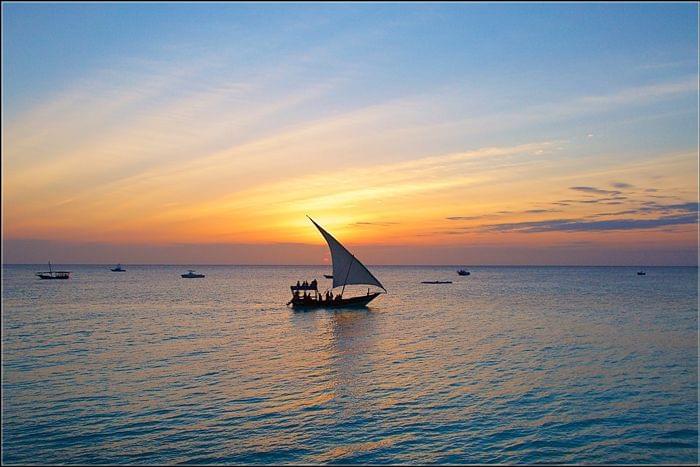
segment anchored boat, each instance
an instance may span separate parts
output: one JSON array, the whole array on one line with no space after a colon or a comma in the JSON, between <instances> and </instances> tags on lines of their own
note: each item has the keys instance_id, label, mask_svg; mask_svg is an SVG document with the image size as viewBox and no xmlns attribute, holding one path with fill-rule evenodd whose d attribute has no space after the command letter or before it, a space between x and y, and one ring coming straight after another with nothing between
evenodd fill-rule
<instances>
[{"instance_id":1,"label":"anchored boat","mask_svg":"<svg viewBox=\"0 0 700 467\"><path fill-rule=\"evenodd\" d=\"M50 260L48 263L49 268L49 272L37 272L36 274L39 278L44 280L61 279L65 280L70 278L71 271L53 271L51 265Z\"/></svg>"},{"instance_id":2,"label":"anchored boat","mask_svg":"<svg viewBox=\"0 0 700 467\"><path fill-rule=\"evenodd\" d=\"M287 305L291 304L293 308L334 308L363 307L380 295L387 292L379 280L351 253L331 235L309 217L326 241L331 253L333 271L332 278L332 287L324 293L319 293L317 281L298 283L290 287L293 295ZM343 296L347 285L359 285L370 286L366 294L349 297ZM371 286L383 291L370 291ZM341 288L339 293L333 293L337 288Z\"/></svg>"},{"instance_id":3,"label":"anchored boat","mask_svg":"<svg viewBox=\"0 0 700 467\"><path fill-rule=\"evenodd\" d=\"M181 275L182 278L204 278L205 276L206 275L197 273L193 270L188 270L188 273L182 274Z\"/></svg>"},{"instance_id":4,"label":"anchored boat","mask_svg":"<svg viewBox=\"0 0 700 467\"><path fill-rule=\"evenodd\" d=\"M126 272L126 269L122 268L122 265L120 264L119 263L116 267L109 269L113 272Z\"/></svg>"}]
</instances>

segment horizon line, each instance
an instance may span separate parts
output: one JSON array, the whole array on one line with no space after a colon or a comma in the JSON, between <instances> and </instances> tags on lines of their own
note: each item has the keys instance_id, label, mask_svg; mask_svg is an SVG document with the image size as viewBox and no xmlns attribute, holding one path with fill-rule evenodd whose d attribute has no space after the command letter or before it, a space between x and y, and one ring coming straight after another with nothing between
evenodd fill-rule
<instances>
[{"instance_id":1,"label":"horizon line","mask_svg":"<svg viewBox=\"0 0 700 467\"><path fill-rule=\"evenodd\" d=\"M640 265L606 264L585 265L575 264L466 264L369 264L366 266L377 267L623 267L627 268L640 267L650 268L655 267L677 267L698 268L700 265ZM135 266L213 266L274 267L330 267L333 265L327 264L294 264L250 263L81 263L59 262L54 264L85 266L110 266L117 264ZM2 266L40 266L47 263L2 263Z\"/></svg>"}]
</instances>

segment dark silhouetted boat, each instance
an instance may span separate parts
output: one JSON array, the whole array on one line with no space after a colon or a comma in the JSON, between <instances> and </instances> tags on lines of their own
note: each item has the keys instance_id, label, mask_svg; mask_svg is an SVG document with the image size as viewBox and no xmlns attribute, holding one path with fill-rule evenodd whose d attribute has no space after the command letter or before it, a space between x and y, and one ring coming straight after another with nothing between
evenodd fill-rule
<instances>
[{"instance_id":1,"label":"dark silhouetted boat","mask_svg":"<svg viewBox=\"0 0 700 467\"><path fill-rule=\"evenodd\" d=\"M420 283L425 284L450 284L453 282L451 281L423 281Z\"/></svg>"},{"instance_id":2,"label":"dark silhouetted boat","mask_svg":"<svg viewBox=\"0 0 700 467\"><path fill-rule=\"evenodd\" d=\"M458 275L462 276L466 276L470 275L470 272L462 269L457 271Z\"/></svg>"},{"instance_id":3,"label":"dark silhouetted boat","mask_svg":"<svg viewBox=\"0 0 700 467\"><path fill-rule=\"evenodd\" d=\"M113 272L126 272L126 269L122 268L121 264L118 264L116 267L109 269Z\"/></svg>"},{"instance_id":4,"label":"dark silhouetted boat","mask_svg":"<svg viewBox=\"0 0 700 467\"><path fill-rule=\"evenodd\" d=\"M335 308L364 307L382 293L386 293L386 289L376 277L353 255L338 241L309 217L326 241L331 252L333 272L332 276L333 282L331 289L322 294L318 290L318 285L316 279L310 282L298 283L290 287L293 295L291 300L286 304L296 308ZM350 297L343 296L347 285L364 285L378 288L384 291L371 291L369 287L366 294ZM340 292L335 294L333 292L336 288L341 288Z\"/></svg>"},{"instance_id":5,"label":"dark silhouetted boat","mask_svg":"<svg viewBox=\"0 0 700 467\"><path fill-rule=\"evenodd\" d=\"M639 271L638 270L637 275L641 275L640 276L646 275L646 272L644 271Z\"/></svg>"},{"instance_id":6,"label":"dark silhouetted boat","mask_svg":"<svg viewBox=\"0 0 700 467\"><path fill-rule=\"evenodd\" d=\"M327 279L333 279L333 275L329 275L325 274L323 276Z\"/></svg>"},{"instance_id":7,"label":"dark silhouetted boat","mask_svg":"<svg viewBox=\"0 0 700 467\"><path fill-rule=\"evenodd\" d=\"M195 271L193 270L188 270L188 273L184 274L181 275L182 278L203 278L206 276L203 274L195 273Z\"/></svg>"},{"instance_id":8,"label":"dark silhouetted boat","mask_svg":"<svg viewBox=\"0 0 700 467\"><path fill-rule=\"evenodd\" d=\"M49 272L37 272L36 275L41 279L47 280L60 279L69 279L71 271L53 271L51 265L50 260L48 263L49 268Z\"/></svg>"}]
</instances>

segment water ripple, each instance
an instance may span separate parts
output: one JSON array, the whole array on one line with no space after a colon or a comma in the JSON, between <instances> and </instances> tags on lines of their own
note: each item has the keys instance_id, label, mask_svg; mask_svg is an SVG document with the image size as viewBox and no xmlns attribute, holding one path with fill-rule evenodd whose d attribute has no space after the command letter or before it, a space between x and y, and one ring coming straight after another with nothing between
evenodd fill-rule
<instances>
[{"instance_id":1,"label":"water ripple","mask_svg":"<svg viewBox=\"0 0 700 467\"><path fill-rule=\"evenodd\" d=\"M378 299L368 311L314 311L298 313L286 308L288 282L322 276L324 267L207 267L207 279L196 284L179 279L180 267L135 266L116 278L103 267L73 266L74 280L54 285L35 280L32 267L13 266L3 269L3 463L158 464L375 463L695 463L698 455L697 310L697 268L650 268L643 288L630 268L471 268L472 275L442 288L414 287L426 277L452 277L454 267L378 267L376 272L392 293ZM250 296L251 285L270 294Z\"/></svg>"}]
</instances>

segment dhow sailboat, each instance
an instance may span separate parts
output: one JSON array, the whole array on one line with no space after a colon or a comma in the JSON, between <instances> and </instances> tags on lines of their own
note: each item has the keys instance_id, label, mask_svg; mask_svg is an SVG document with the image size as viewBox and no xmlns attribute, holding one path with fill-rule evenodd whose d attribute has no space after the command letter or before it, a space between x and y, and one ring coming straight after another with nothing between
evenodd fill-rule
<instances>
[{"instance_id":1,"label":"dhow sailboat","mask_svg":"<svg viewBox=\"0 0 700 467\"><path fill-rule=\"evenodd\" d=\"M332 266L332 287L323 294L318 292L318 285L316 280L291 286L292 298L287 304L295 308L336 308L363 307L386 291L380 281L351 253L329 233L309 217L326 241L331 252ZM347 285L358 285L369 286L366 294L348 297L344 296L345 290ZM369 291L373 286L376 291ZM377 292L376 287L382 290ZM342 289L337 292L338 287Z\"/></svg>"}]
</instances>

